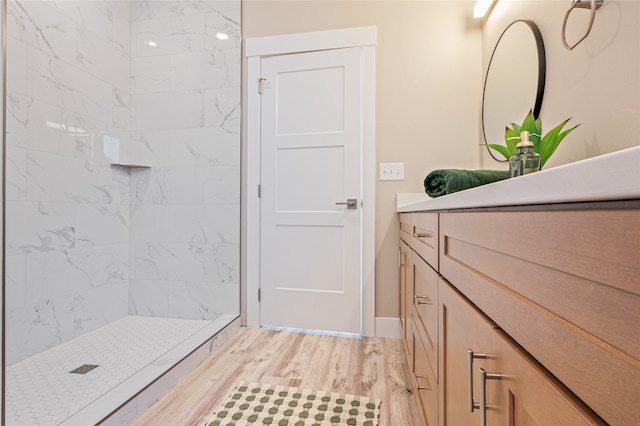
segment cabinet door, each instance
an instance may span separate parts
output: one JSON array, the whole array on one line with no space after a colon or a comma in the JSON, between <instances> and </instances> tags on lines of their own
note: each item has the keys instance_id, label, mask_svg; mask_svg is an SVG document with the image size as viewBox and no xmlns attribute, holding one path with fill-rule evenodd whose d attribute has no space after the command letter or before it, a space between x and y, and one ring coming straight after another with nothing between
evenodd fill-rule
<instances>
[{"instance_id":1,"label":"cabinet door","mask_svg":"<svg viewBox=\"0 0 640 426\"><path fill-rule=\"evenodd\" d=\"M478 410L470 407L470 394L469 389L473 389L471 402L479 403L479 369L483 368L487 371L493 371L493 332L494 325L485 318L475 307L468 302L447 282L441 278L439 284L440 340L439 344L440 358L440 375L439 379L440 403L439 416L441 425L457 426L462 425L480 425L480 415ZM476 356L487 355L486 357L472 358L472 374L469 375L470 350ZM491 424L493 417L493 411L487 411L487 423ZM494 383L488 382L487 392L493 392Z\"/></svg>"},{"instance_id":2,"label":"cabinet door","mask_svg":"<svg viewBox=\"0 0 640 426\"><path fill-rule=\"evenodd\" d=\"M439 277L436 271L425 261L418 255L413 255L411 261L412 266L411 273L414 291L413 298L413 314L415 321L415 326L417 327L425 346L429 363L436 378L438 381L438 353L437 348L439 308L438 307L438 281Z\"/></svg>"},{"instance_id":3,"label":"cabinet door","mask_svg":"<svg viewBox=\"0 0 640 426\"><path fill-rule=\"evenodd\" d=\"M515 344L511 340L502 330L496 330L494 338L494 351L495 361L492 372L500 376L493 384L494 393L489 410L494 411L494 425L532 426L571 425L571 426L605 424L589 409L526 353Z\"/></svg>"},{"instance_id":4,"label":"cabinet door","mask_svg":"<svg viewBox=\"0 0 640 426\"><path fill-rule=\"evenodd\" d=\"M400 240L399 245L399 254L400 258L399 262L400 302L400 317L402 328L402 337L405 344L405 349L409 365L412 365L412 345L410 344L412 337L411 307L413 291L411 268L411 249L404 241Z\"/></svg>"},{"instance_id":5,"label":"cabinet door","mask_svg":"<svg viewBox=\"0 0 640 426\"><path fill-rule=\"evenodd\" d=\"M486 425L539 426L566 425L577 426L606 424L563 385L514 342L445 280L440 279L440 308L441 322L440 337L441 368L439 385L440 393L440 425ZM469 384L473 390L473 413L470 407ZM477 358L469 359L469 349ZM484 392L485 398L484 405L481 397Z\"/></svg>"},{"instance_id":6,"label":"cabinet door","mask_svg":"<svg viewBox=\"0 0 640 426\"><path fill-rule=\"evenodd\" d=\"M429 360L422 337L418 331L421 326L414 323L412 340L414 357L412 369L415 382L414 383L419 405L423 416L424 421L427 426L434 426L438 425L438 386L436 379L430 366Z\"/></svg>"}]
</instances>

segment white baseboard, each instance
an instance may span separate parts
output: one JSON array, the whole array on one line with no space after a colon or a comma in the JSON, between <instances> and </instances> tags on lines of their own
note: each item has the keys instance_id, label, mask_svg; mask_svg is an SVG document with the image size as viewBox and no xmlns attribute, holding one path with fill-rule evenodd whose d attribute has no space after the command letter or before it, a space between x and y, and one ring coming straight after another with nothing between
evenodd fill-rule
<instances>
[{"instance_id":1,"label":"white baseboard","mask_svg":"<svg viewBox=\"0 0 640 426\"><path fill-rule=\"evenodd\" d=\"M375 336L382 338L402 338L402 333L400 320L399 318L377 317L375 319Z\"/></svg>"}]
</instances>

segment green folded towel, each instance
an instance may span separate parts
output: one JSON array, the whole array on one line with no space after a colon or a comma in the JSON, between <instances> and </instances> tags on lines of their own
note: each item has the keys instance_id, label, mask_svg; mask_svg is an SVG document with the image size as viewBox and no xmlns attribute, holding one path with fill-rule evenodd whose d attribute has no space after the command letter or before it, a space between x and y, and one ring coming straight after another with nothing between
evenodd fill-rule
<instances>
[{"instance_id":1,"label":"green folded towel","mask_svg":"<svg viewBox=\"0 0 640 426\"><path fill-rule=\"evenodd\" d=\"M424 181L425 190L428 195L433 198L449 194L478 186L506 179L509 177L509 171L481 170L440 169L433 171L427 175Z\"/></svg>"}]
</instances>

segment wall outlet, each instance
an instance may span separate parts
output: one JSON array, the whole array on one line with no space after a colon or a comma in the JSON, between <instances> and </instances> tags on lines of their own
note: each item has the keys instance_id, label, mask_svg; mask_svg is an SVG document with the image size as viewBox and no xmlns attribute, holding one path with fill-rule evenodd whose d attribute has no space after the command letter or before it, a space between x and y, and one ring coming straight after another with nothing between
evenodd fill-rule
<instances>
[{"instance_id":1,"label":"wall outlet","mask_svg":"<svg viewBox=\"0 0 640 426\"><path fill-rule=\"evenodd\" d=\"M404 180L404 163L380 163L379 180Z\"/></svg>"}]
</instances>

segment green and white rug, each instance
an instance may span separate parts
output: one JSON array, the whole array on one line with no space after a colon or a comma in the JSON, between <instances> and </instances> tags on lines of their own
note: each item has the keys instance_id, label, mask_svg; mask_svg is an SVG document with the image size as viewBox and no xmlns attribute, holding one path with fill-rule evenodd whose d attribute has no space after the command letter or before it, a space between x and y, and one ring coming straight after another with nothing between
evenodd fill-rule
<instances>
[{"instance_id":1,"label":"green and white rug","mask_svg":"<svg viewBox=\"0 0 640 426\"><path fill-rule=\"evenodd\" d=\"M315 391L283 386L278 386L256 383L241 383L224 403L203 423L208 426L272 425L285 426L306 426L345 425L374 426L378 425L380 400L358 396L322 391Z\"/></svg>"}]
</instances>

